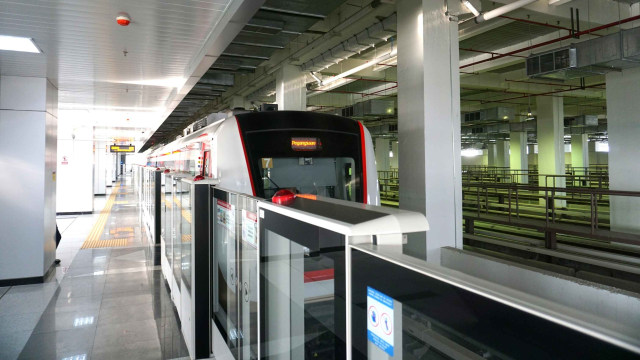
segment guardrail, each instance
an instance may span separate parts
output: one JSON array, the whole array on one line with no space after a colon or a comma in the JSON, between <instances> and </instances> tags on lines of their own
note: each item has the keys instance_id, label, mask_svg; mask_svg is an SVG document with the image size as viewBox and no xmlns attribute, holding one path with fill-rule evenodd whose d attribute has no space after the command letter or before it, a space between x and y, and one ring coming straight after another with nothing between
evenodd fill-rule
<instances>
[{"instance_id":1,"label":"guardrail","mask_svg":"<svg viewBox=\"0 0 640 360\"><path fill-rule=\"evenodd\" d=\"M600 229L599 223L598 201L604 199L608 200L611 196L640 197L640 192L614 190L594 188L572 188L535 186L511 183L498 183L494 184L480 183L463 183L463 190L468 195L473 193L475 187L475 201L477 218L481 218L481 214L489 215L490 209L490 197L502 197L502 202L506 209L500 212L506 216L506 220L492 219L510 225L536 228L549 233L550 248L555 248L555 232L562 232L572 233L578 236L587 236L600 239L640 245L640 236L635 234L617 233ZM588 226L562 224L561 219L558 215L557 203L575 198L588 200L590 218ZM521 207L532 203L522 203L523 197L529 201L533 198L544 199L544 220L541 224L531 220L527 222L521 221ZM467 224L467 232L471 230L468 226L474 226Z\"/></svg>"}]
</instances>

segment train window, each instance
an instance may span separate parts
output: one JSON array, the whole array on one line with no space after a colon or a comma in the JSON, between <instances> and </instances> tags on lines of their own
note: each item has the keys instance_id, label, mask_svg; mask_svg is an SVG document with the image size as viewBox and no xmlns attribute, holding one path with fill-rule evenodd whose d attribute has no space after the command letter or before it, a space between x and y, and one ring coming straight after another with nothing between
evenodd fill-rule
<instances>
[{"instance_id":1,"label":"train window","mask_svg":"<svg viewBox=\"0 0 640 360\"><path fill-rule=\"evenodd\" d=\"M355 192L355 183L352 173L356 163L352 157L283 157L281 158L262 158L261 166L264 194L265 198L271 198L279 189L288 189L296 193L309 194L352 201L356 201Z\"/></svg>"}]
</instances>

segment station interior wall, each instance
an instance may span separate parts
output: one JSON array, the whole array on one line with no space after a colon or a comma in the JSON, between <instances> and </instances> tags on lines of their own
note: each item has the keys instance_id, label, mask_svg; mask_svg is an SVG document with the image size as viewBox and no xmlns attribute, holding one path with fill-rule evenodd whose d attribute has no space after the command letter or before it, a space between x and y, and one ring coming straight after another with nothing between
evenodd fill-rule
<instances>
[{"instance_id":1,"label":"station interior wall","mask_svg":"<svg viewBox=\"0 0 640 360\"><path fill-rule=\"evenodd\" d=\"M61 117L65 121L61 121L58 127L57 158L58 180L56 213L93 212L94 181L94 156L93 125L86 125L86 119L74 119L65 112L61 112Z\"/></svg>"}]
</instances>

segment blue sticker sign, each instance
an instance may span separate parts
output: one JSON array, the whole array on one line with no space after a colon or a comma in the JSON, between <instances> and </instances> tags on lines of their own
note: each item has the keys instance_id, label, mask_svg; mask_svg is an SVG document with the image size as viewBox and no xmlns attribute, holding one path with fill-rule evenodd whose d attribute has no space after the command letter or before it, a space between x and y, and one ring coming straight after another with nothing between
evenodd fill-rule
<instances>
[{"instance_id":1,"label":"blue sticker sign","mask_svg":"<svg viewBox=\"0 0 640 360\"><path fill-rule=\"evenodd\" d=\"M393 298L371 287L367 287L367 326L368 340L391 356L394 356L394 326L393 322L394 316Z\"/></svg>"}]
</instances>

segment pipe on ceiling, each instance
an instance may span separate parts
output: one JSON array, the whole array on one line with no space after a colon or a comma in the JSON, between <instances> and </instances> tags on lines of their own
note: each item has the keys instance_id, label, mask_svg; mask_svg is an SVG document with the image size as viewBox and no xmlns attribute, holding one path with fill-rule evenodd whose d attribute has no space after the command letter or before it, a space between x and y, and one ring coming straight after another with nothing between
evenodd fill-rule
<instances>
[{"instance_id":1,"label":"pipe on ceiling","mask_svg":"<svg viewBox=\"0 0 640 360\"><path fill-rule=\"evenodd\" d=\"M564 36L551 40L546 41L533 45L528 46L505 53L501 55L493 56L490 58L481 60L464 65L459 67L460 69L487 62L499 59L504 57L509 56L525 51L548 45L576 37L576 36L587 35L597 31L605 29L623 24L637 20L640 20L640 14L632 17L599 26L589 29L574 33L573 35L568 35Z\"/></svg>"}]
</instances>

